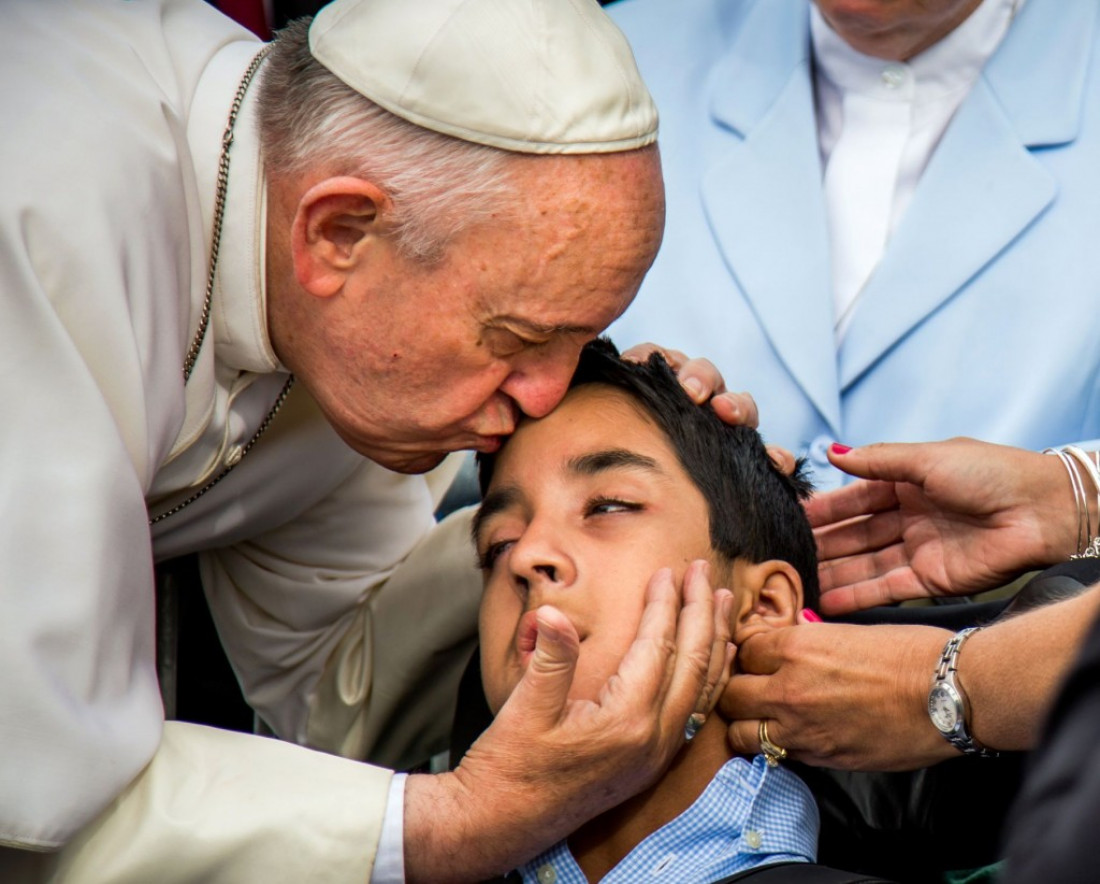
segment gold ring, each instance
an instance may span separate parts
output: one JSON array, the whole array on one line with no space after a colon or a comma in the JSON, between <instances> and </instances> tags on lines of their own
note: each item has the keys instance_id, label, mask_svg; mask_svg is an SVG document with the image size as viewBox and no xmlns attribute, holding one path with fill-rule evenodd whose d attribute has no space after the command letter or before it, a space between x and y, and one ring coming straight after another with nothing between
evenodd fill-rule
<instances>
[{"instance_id":1,"label":"gold ring","mask_svg":"<svg viewBox=\"0 0 1100 884\"><path fill-rule=\"evenodd\" d=\"M767 731L767 720L761 719L758 729L758 735L760 744L761 752L765 757L767 764L772 767L776 767L787 758L788 754L786 749L775 744L769 739Z\"/></svg>"}]
</instances>

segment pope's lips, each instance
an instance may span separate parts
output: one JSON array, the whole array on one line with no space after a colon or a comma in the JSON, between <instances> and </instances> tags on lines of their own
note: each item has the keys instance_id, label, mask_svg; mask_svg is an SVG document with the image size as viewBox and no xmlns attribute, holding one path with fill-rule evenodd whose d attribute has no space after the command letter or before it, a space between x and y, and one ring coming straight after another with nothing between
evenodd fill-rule
<instances>
[{"instance_id":1,"label":"pope's lips","mask_svg":"<svg viewBox=\"0 0 1100 884\"><path fill-rule=\"evenodd\" d=\"M484 453L494 453L500 449L504 440L504 436L500 435L494 435L492 436L480 436L477 443L473 446L474 450Z\"/></svg>"}]
</instances>

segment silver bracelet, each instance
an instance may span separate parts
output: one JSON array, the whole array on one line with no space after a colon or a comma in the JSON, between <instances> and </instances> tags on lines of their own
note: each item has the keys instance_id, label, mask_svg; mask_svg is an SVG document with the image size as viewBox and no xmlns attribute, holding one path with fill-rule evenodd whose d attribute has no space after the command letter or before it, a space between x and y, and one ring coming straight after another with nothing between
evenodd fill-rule
<instances>
[{"instance_id":1,"label":"silver bracelet","mask_svg":"<svg viewBox=\"0 0 1100 884\"><path fill-rule=\"evenodd\" d=\"M1088 518L1088 509L1082 480L1069 454L1064 450L1048 448L1042 453L1055 455L1059 458L1067 472L1073 493L1077 520L1077 534L1075 546L1075 553L1071 558L1082 554L1089 539L1091 525L1086 522Z\"/></svg>"},{"instance_id":2,"label":"silver bracelet","mask_svg":"<svg viewBox=\"0 0 1100 884\"><path fill-rule=\"evenodd\" d=\"M1098 526L1095 535L1091 528L1091 518L1088 519L1088 543L1084 550L1079 552L1074 558L1091 558L1100 557L1100 470L1087 453L1075 446L1066 446L1063 450L1077 461L1081 466L1091 482L1097 499ZM1085 503L1086 514L1088 514L1088 503L1086 498Z\"/></svg>"},{"instance_id":3,"label":"silver bracelet","mask_svg":"<svg viewBox=\"0 0 1100 884\"><path fill-rule=\"evenodd\" d=\"M1078 524L1076 546L1076 552L1070 556L1071 560L1082 558L1100 558L1100 466L1086 453L1076 446L1066 446L1061 449L1046 448L1043 453L1057 455L1067 472L1073 492ZM1082 472L1088 476L1097 498L1098 521L1096 534L1094 534ZM1100 452L1096 456L1100 462Z\"/></svg>"}]
</instances>

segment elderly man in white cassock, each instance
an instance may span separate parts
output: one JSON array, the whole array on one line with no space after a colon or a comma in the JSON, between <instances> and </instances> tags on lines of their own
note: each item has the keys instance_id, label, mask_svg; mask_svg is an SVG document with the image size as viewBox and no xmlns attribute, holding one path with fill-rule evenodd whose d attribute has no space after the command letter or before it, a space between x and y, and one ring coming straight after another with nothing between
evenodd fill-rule
<instances>
[{"instance_id":1,"label":"elderly man in white cassock","mask_svg":"<svg viewBox=\"0 0 1100 884\"><path fill-rule=\"evenodd\" d=\"M701 577L676 587L665 570L654 576L636 645L598 704L565 703L577 648L550 630L540 634L532 668L490 729L454 773L404 776L357 760L368 757L399 767L441 740L479 595L464 513L436 527L432 513L449 476L446 452L495 449L522 413L541 417L560 400L582 347L628 306L660 242L664 211L653 106L624 40L593 0L517 3L512 0L338 0L266 47L199 0L11 1L0 29L3 135L0 141L0 278L3 289L0 480L0 879L95 882L470 881L513 866L652 782L683 741L683 725L705 692L713 634L712 590ZM194 551L219 634L251 705L281 741L164 721L154 662L154 562ZM685 363L699 402L722 387L711 367ZM732 396L717 403L727 417L745 416L752 403Z\"/></svg>"}]
</instances>

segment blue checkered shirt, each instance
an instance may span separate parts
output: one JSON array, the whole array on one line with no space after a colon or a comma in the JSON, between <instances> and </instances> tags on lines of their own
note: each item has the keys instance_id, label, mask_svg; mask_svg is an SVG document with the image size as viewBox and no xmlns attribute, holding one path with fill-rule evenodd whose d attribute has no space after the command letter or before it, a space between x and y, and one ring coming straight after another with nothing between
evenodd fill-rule
<instances>
[{"instance_id":1,"label":"blue checkered shirt","mask_svg":"<svg viewBox=\"0 0 1100 884\"><path fill-rule=\"evenodd\" d=\"M643 840L604 877L601 884L637 884L645 881L692 884L716 881L750 868L778 862L815 861L819 818L815 801L805 784L795 775L781 767L770 768L761 754L751 760L736 757L725 764L690 808ZM519 869L525 884L588 884L586 879L564 840Z\"/></svg>"}]
</instances>

